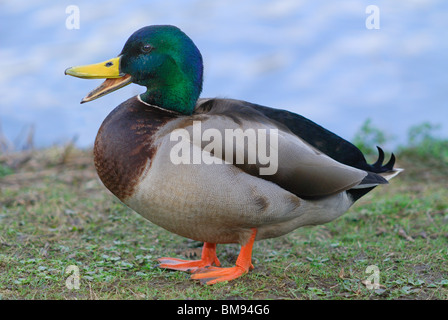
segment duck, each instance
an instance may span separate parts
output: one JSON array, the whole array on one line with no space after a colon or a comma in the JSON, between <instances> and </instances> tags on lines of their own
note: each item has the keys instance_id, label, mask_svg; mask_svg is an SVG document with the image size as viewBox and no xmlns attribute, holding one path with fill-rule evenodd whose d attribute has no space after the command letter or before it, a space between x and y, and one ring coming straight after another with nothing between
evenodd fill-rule
<instances>
[{"instance_id":1,"label":"duck","mask_svg":"<svg viewBox=\"0 0 448 320\"><path fill-rule=\"evenodd\" d=\"M201 53L191 38L175 25L151 25L139 29L130 36L118 56L99 63L71 67L65 70L66 75L87 79L105 79L103 83L84 97L80 103L92 101L132 83L146 87L146 91L119 104L104 120L95 139L93 156L96 170L104 186L124 204L154 224L180 236L204 243L200 259L186 260L173 257L160 257L158 267L191 273L191 279L198 280L203 284L212 284L238 279L253 269L252 252L255 241L283 236L301 227L325 224L343 215L359 199L379 185L385 185L403 169L394 168L396 159L392 152L389 162L384 163L384 151L378 147L378 160L370 165L361 151L353 144L301 115L288 111L230 98L202 98L203 74L203 61ZM217 244L233 244L242 246L233 267L222 267L216 253Z\"/></svg>"}]
</instances>

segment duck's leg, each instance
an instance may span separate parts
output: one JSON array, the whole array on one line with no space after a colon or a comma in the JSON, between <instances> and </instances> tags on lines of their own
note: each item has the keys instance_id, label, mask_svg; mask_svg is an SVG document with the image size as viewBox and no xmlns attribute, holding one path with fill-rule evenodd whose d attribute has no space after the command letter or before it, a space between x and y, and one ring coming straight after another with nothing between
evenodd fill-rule
<instances>
[{"instance_id":1,"label":"duck's leg","mask_svg":"<svg viewBox=\"0 0 448 320\"><path fill-rule=\"evenodd\" d=\"M164 257L157 260L161 263L158 266L158 267L170 269L174 270L194 272L196 270L200 268L211 267L214 263L216 266L220 266L220 263L216 255L216 244L210 243L205 242L202 251L201 260L183 260L175 258Z\"/></svg>"},{"instance_id":2,"label":"duck's leg","mask_svg":"<svg viewBox=\"0 0 448 320\"><path fill-rule=\"evenodd\" d=\"M194 274L190 277L193 279L197 279L201 281L201 283L212 284L219 282L232 280L237 278L247 273L251 269L253 269L253 266L251 262L252 250L257 230L252 228L252 233L250 239L246 244L242 246L238 257L236 263L235 267L228 268L208 267L210 268L199 269L193 272Z\"/></svg>"}]
</instances>

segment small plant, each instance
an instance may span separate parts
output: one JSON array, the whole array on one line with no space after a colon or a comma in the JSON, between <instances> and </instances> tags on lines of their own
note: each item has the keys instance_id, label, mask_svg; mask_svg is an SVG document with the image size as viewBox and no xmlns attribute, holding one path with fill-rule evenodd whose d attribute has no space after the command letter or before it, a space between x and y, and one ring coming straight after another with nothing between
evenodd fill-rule
<instances>
[{"instance_id":1,"label":"small plant","mask_svg":"<svg viewBox=\"0 0 448 320\"><path fill-rule=\"evenodd\" d=\"M412 126L408 132L408 146L401 151L410 156L415 155L424 158L443 162L444 164L448 163L448 140L437 137L437 131L439 131L441 127L440 125L435 125L427 122L421 123L423 124Z\"/></svg>"},{"instance_id":2,"label":"small plant","mask_svg":"<svg viewBox=\"0 0 448 320\"><path fill-rule=\"evenodd\" d=\"M15 172L10 168L7 166L0 164L0 178L13 173Z\"/></svg>"},{"instance_id":3,"label":"small plant","mask_svg":"<svg viewBox=\"0 0 448 320\"><path fill-rule=\"evenodd\" d=\"M355 135L353 141L353 142L365 155L372 156L377 154L376 146L381 146L385 144L389 139L383 131L376 127L372 123L372 121L369 117L362 125Z\"/></svg>"}]
</instances>

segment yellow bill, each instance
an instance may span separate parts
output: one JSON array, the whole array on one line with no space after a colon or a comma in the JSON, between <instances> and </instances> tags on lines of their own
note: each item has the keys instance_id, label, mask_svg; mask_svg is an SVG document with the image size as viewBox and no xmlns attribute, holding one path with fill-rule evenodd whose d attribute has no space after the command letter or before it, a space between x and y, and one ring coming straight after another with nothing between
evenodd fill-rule
<instances>
[{"instance_id":1,"label":"yellow bill","mask_svg":"<svg viewBox=\"0 0 448 320\"><path fill-rule=\"evenodd\" d=\"M83 103L94 100L100 97L112 92L125 86L132 82L131 75L120 73L120 62L121 56L98 63L89 65L72 67L65 70L65 74L86 79L106 79L101 85L92 91L85 97L82 99L81 103Z\"/></svg>"}]
</instances>

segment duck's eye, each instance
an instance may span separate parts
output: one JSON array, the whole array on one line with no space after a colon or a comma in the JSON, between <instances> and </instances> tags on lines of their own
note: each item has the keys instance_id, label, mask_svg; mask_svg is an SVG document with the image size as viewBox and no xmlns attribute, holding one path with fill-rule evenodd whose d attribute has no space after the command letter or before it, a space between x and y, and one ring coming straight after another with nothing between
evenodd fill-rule
<instances>
[{"instance_id":1,"label":"duck's eye","mask_svg":"<svg viewBox=\"0 0 448 320\"><path fill-rule=\"evenodd\" d=\"M145 46L144 44L141 48L142 52L147 53L148 53L154 48L151 45L147 44Z\"/></svg>"}]
</instances>

